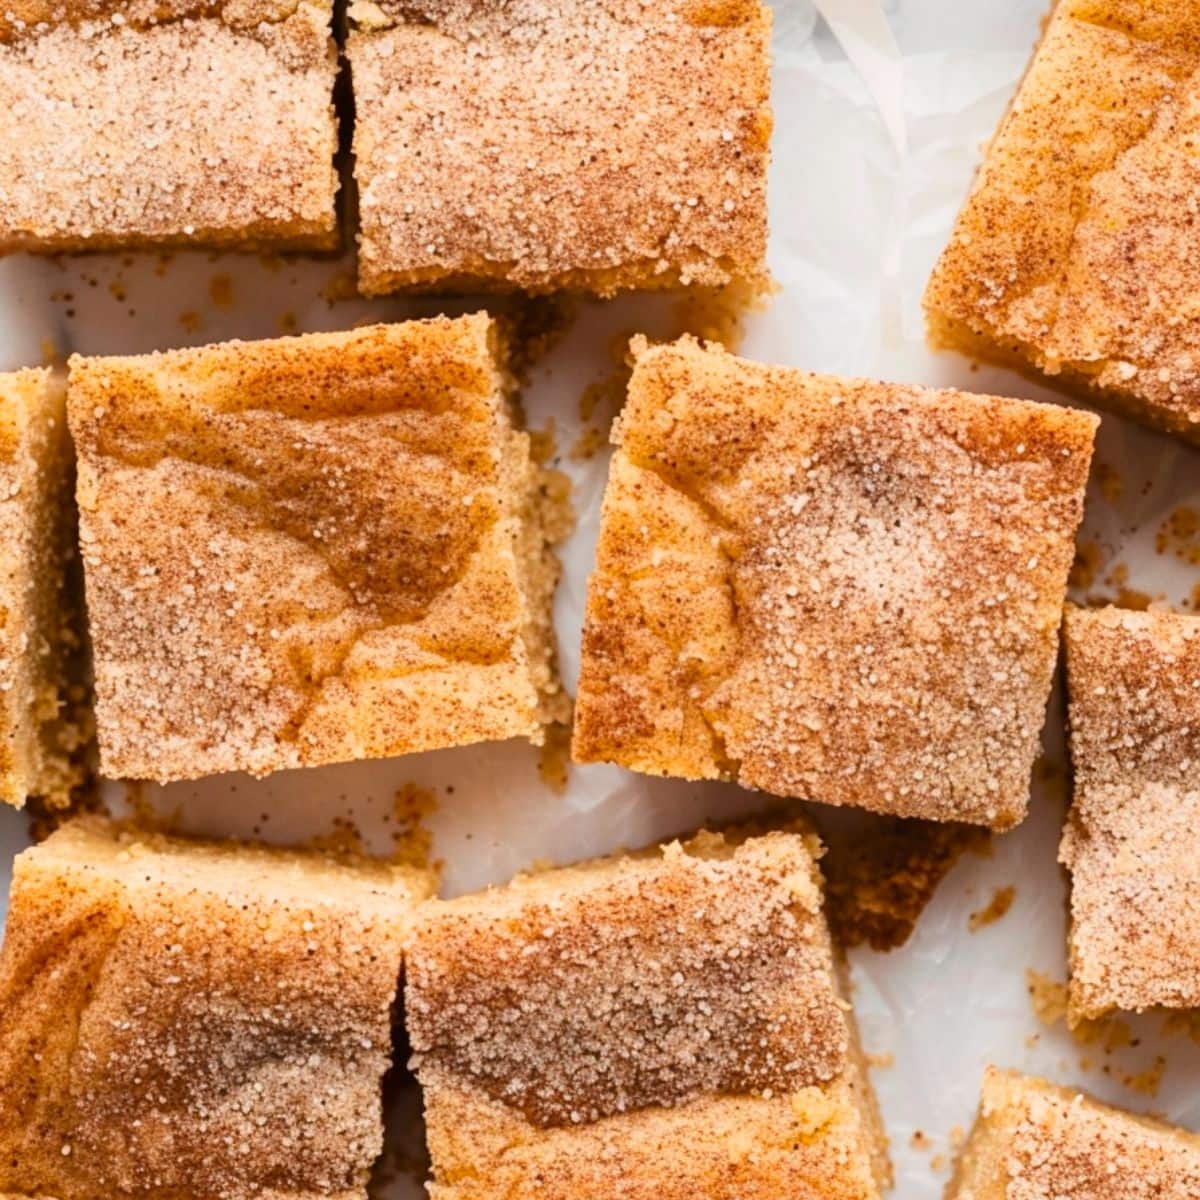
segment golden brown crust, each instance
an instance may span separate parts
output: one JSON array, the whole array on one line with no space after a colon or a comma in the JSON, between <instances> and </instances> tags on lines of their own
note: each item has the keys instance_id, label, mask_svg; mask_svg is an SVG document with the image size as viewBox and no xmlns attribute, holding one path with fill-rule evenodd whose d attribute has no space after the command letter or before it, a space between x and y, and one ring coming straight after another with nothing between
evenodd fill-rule
<instances>
[{"instance_id":1,"label":"golden brown crust","mask_svg":"<svg viewBox=\"0 0 1200 1200\"><path fill-rule=\"evenodd\" d=\"M820 881L804 835L783 831L755 838L706 834L632 857L605 859L518 879L503 889L427 907L409 946L405 1007L416 1069L423 1086L437 1200L495 1200L536 1194L544 1200L616 1194L648 1199L715 1195L874 1198L886 1167L820 907Z\"/></svg>"},{"instance_id":2,"label":"golden brown crust","mask_svg":"<svg viewBox=\"0 0 1200 1200\"><path fill-rule=\"evenodd\" d=\"M531 636L530 608L549 604L548 588L526 597L517 560L528 477L528 437L510 429L486 315L117 359L73 359L69 390L70 419L79 455L81 537L96 662L97 715L103 772L111 777L173 779L242 768L260 774L286 767L395 754L491 739L541 736L539 688L552 690L546 655Z\"/></svg>"},{"instance_id":3,"label":"golden brown crust","mask_svg":"<svg viewBox=\"0 0 1200 1200\"><path fill-rule=\"evenodd\" d=\"M380 864L344 864L311 854L120 833L103 820L81 817L17 858L5 944L0 959L0 1005L6 1034L0 1042L0 1192L78 1200L117 1195L172 1200L190 1194L223 1198L363 1197L367 1172L382 1142L380 1086L391 1048L391 1014L403 944L415 907L433 888L428 873Z\"/></svg>"},{"instance_id":4,"label":"golden brown crust","mask_svg":"<svg viewBox=\"0 0 1200 1200\"><path fill-rule=\"evenodd\" d=\"M356 97L355 155L360 207L360 287L368 295L411 287L574 289L610 294L620 289L762 280L766 245L766 175L769 134L769 10L757 0L675 0L649 7L638 0L580 0L550 5L502 5L490 0L362 0L349 10L357 27L348 40Z\"/></svg>"},{"instance_id":5,"label":"golden brown crust","mask_svg":"<svg viewBox=\"0 0 1200 1200\"><path fill-rule=\"evenodd\" d=\"M0 23L0 160L0 249L48 252L164 244L266 245L316 249L336 247L334 156L338 134L331 100L336 67L329 5L303 0L285 4L238 1L215 7L193 3L77 3L61 6L30 0L5 7L13 18Z\"/></svg>"},{"instance_id":6,"label":"golden brown crust","mask_svg":"<svg viewBox=\"0 0 1200 1200\"><path fill-rule=\"evenodd\" d=\"M1194 440L1200 440L1200 316L1194 301L1198 289L1195 196L1200 180L1190 147L1200 120L1200 107L1189 81L1200 64L1200 25L1192 6L1165 0L1060 0L1016 99L997 131L950 242L931 278L925 299L933 341L987 357L1024 362L1130 417Z\"/></svg>"},{"instance_id":7,"label":"golden brown crust","mask_svg":"<svg viewBox=\"0 0 1200 1200\"><path fill-rule=\"evenodd\" d=\"M1200 787L1196 772L1200 757L1200 618L1164 612L1136 612L1110 608L1092 611L1068 609L1065 626L1074 800L1060 855L1072 874L1071 1005L1074 1016L1095 1017L1111 1009L1140 1010L1157 1006L1188 1009L1200 1007L1200 861L1196 831L1200 826Z\"/></svg>"},{"instance_id":8,"label":"golden brown crust","mask_svg":"<svg viewBox=\"0 0 1200 1200\"><path fill-rule=\"evenodd\" d=\"M65 594L67 557L72 553L74 534L70 513L71 466L62 381L47 370L29 370L0 375L0 800L20 807L29 796L40 796L53 805L65 803L75 775L67 749L71 742L67 725L67 659L74 636L73 610Z\"/></svg>"},{"instance_id":9,"label":"golden brown crust","mask_svg":"<svg viewBox=\"0 0 1200 1200\"><path fill-rule=\"evenodd\" d=\"M980 1112L947 1192L947 1200L1183 1200L1200 1194L1200 1136L1103 1105L1077 1091L1056 1087L1041 1080L990 1068L985 1076Z\"/></svg>"},{"instance_id":10,"label":"golden brown crust","mask_svg":"<svg viewBox=\"0 0 1200 1200\"><path fill-rule=\"evenodd\" d=\"M428 1188L432 1200L583 1200L619 1196L624 1200L795 1200L882 1200L882 1183L873 1175L869 1141L873 1133L860 1079L844 1077L823 1088L810 1087L791 1094L767 1096L702 1096L677 1107L640 1109L582 1126L544 1130L532 1127L504 1105L453 1077L434 1072L423 1078L430 1155L442 1169Z\"/></svg>"},{"instance_id":11,"label":"golden brown crust","mask_svg":"<svg viewBox=\"0 0 1200 1200\"><path fill-rule=\"evenodd\" d=\"M728 777L768 792L913 816L1007 827L1023 817L1054 663L1061 609L1097 421L1088 414L1020 401L828 377L753 364L686 339L669 347L640 347L626 407L619 420L594 574L589 589L573 751L579 761L607 760L650 773L699 778Z\"/></svg>"}]
</instances>

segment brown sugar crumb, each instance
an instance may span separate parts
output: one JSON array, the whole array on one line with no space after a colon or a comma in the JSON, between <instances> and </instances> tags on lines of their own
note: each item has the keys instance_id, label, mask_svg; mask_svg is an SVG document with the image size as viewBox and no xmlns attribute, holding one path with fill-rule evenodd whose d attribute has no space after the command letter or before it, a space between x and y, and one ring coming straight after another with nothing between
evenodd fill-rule
<instances>
[{"instance_id":1,"label":"brown sugar crumb","mask_svg":"<svg viewBox=\"0 0 1200 1200\"><path fill-rule=\"evenodd\" d=\"M1111 1014L1093 1018L1083 1017L1072 1011L1071 993L1067 985L1028 969L1026 973L1028 990L1035 1013L1044 1025L1053 1026L1065 1020L1071 1037L1080 1046L1100 1049L1106 1057L1138 1048L1139 1041L1128 1021ZM1157 1054L1142 1070L1130 1070L1115 1062L1105 1062L1102 1068L1104 1073L1131 1090L1150 1095L1156 1094L1166 1068L1166 1060ZM1092 1070L1094 1063L1088 1056L1080 1059L1081 1070Z\"/></svg>"},{"instance_id":2,"label":"brown sugar crumb","mask_svg":"<svg viewBox=\"0 0 1200 1200\"><path fill-rule=\"evenodd\" d=\"M522 297L513 310L505 319L508 338L509 369L520 385L528 384L531 370L566 336L578 318L579 300L571 294L558 294Z\"/></svg>"},{"instance_id":3,"label":"brown sugar crumb","mask_svg":"<svg viewBox=\"0 0 1200 1200\"><path fill-rule=\"evenodd\" d=\"M336 304L358 298L358 294L355 276L349 272L337 272L321 290L321 296L331 308Z\"/></svg>"},{"instance_id":4,"label":"brown sugar crumb","mask_svg":"<svg viewBox=\"0 0 1200 1200\"><path fill-rule=\"evenodd\" d=\"M866 943L879 952L902 946L908 940L922 911L935 894L937 888L964 852L981 852L989 842L988 832L973 826L906 820L886 820L861 839L834 841L821 864L826 880L827 914L836 939L842 946L851 947Z\"/></svg>"},{"instance_id":5,"label":"brown sugar crumb","mask_svg":"<svg viewBox=\"0 0 1200 1200\"><path fill-rule=\"evenodd\" d=\"M1045 1026L1052 1026L1065 1019L1068 1008L1068 988L1066 983L1055 980L1029 968L1026 972L1027 990L1036 1016Z\"/></svg>"},{"instance_id":6,"label":"brown sugar crumb","mask_svg":"<svg viewBox=\"0 0 1200 1200\"><path fill-rule=\"evenodd\" d=\"M1045 1026L1053 1026L1069 1018L1068 1027L1073 1038L1080 1046L1099 1046L1107 1054L1133 1045L1133 1034L1128 1022L1112 1016L1090 1019L1075 1018L1071 1013L1069 986L1029 968L1026 973L1027 988L1035 1014Z\"/></svg>"},{"instance_id":7,"label":"brown sugar crumb","mask_svg":"<svg viewBox=\"0 0 1200 1200\"><path fill-rule=\"evenodd\" d=\"M247 247L271 242L300 249L336 246L334 154L337 134L331 99L336 68L331 31L332 6L305 0L244 0L210 4L181 0L164 7L145 2L56 5L45 0L15 0L0 16L0 106L8 117L0 144L0 250L50 252L175 244Z\"/></svg>"},{"instance_id":8,"label":"brown sugar crumb","mask_svg":"<svg viewBox=\"0 0 1200 1200\"><path fill-rule=\"evenodd\" d=\"M574 461L588 461L607 445L608 438L605 432L597 427L591 427L584 430L576 439L568 451L568 457Z\"/></svg>"},{"instance_id":9,"label":"brown sugar crumb","mask_svg":"<svg viewBox=\"0 0 1200 1200\"><path fill-rule=\"evenodd\" d=\"M1095 477L1101 494L1108 503L1115 504L1119 501L1124 492L1124 483L1117 469L1111 464L1104 462L1096 462L1094 470Z\"/></svg>"},{"instance_id":10,"label":"brown sugar crumb","mask_svg":"<svg viewBox=\"0 0 1200 1200\"><path fill-rule=\"evenodd\" d=\"M359 281L366 295L410 287L518 288L531 292L574 290L608 295L626 288L723 285L735 280L760 280L765 273L770 12L756 0L724 4L720 21L709 21L694 0L670 0L650 7L639 0L561 0L557 4L485 5L459 0L433 6L382 0L353 4L347 52L353 70L356 112L354 150L360 205Z\"/></svg>"},{"instance_id":11,"label":"brown sugar crumb","mask_svg":"<svg viewBox=\"0 0 1200 1200\"><path fill-rule=\"evenodd\" d=\"M1156 552L1161 555L1169 554L1189 565L1200 565L1200 512L1190 506L1181 506L1170 513L1160 526L1155 538Z\"/></svg>"},{"instance_id":12,"label":"brown sugar crumb","mask_svg":"<svg viewBox=\"0 0 1200 1200\"><path fill-rule=\"evenodd\" d=\"M1057 630L1097 422L1090 414L1027 402L818 375L750 362L687 338L663 347L635 341L636 368L617 424L594 572L589 584L573 754L580 761L609 761L650 774L697 779L731 779L773 795L863 807L887 814L1008 828L1023 818L1057 651Z\"/></svg>"},{"instance_id":13,"label":"brown sugar crumb","mask_svg":"<svg viewBox=\"0 0 1200 1200\"><path fill-rule=\"evenodd\" d=\"M1069 586L1073 589L1086 591L1092 587L1104 566L1104 555L1099 543L1094 540L1088 540L1077 545L1074 559L1069 576Z\"/></svg>"},{"instance_id":14,"label":"brown sugar crumb","mask_svg":"<svg viewBox=\"0 0 1200 1200\"><path fill-rule=\"evenodd\" d=\"M337 815L332 818L329 830L325 832L311 835L303 843L305 849L338 857L366 856L367 846L359 825L352 817L345 815Z\"/></svg>"},{"instance_id":15,"label":"brown sugar crumb","mask_svg":"<svg viewBox=\"0 0 1200 1200\"><path fill-rule=\"evenodd\" d=\"M1175 1035L1182 1034L1200 1045L1200 1010L1181 1010L1166 1013L1162 1023L1162 1033L1169 1035Z\"/></svg>"},{"instance_id":16,"label":"brown sugar crumb","mask_svg":"<svg viewBox=\"0 0 1200 1200\"><path fill-rule=\"evenodd\" d=\"M565 792L569 779L571 727L569 722L556 722L546 727L544 744L539 748L538 761L538 773L543 783L552 791L558 794Z\"/></svg>"},{"instance_id":17,"label":"brown sugar crumb","mask_svg":"<svg viewBox=\"0 0 1200 1200\"><path fill-rule=\"evenodd\" d=\"M1071 874L1071 981L1073 1010L1077 1016L1099 1017L1111 1009L1139 1011L1155 1007L1190 1009L1200 1006L1200 915L1190 900L1200 882L1196 855L1190 852L1200 814L1194 767L1200 757L1200 617L1162 611L1132 612L1119 609L1071 610L1065 621L1068 694L1075 795L1059 856Z\"/></svg>"},{"instance_id":18,"label":"brown sugar crumb","mask_svg":"<svg viewBox=\"0 0 1200 1200\"><path fill-rule=\"evenodd\" d=\"M438 809L437 795L431 790L408 782L395 791L391 815L394 825L391 835L393 843L391 861L421 868L433 868L437 866L432 859L433 837L425 822Z\"/></svg>"},{"instance_id":19,"label":"brown sugar crumb","mask_svg":"<svg viewBox=\"0 0 1200 1200\"><path fill-rule=\"evenodd\" d=\"M1162 600L1161 594L1156 596L1137 589L1123 587L1118 589L1113 602L1116 607L1133 611L1147 611L1152 604Z\"/></svg>"},{"instance_id":20,"label":"brown sugar crumb","mask_svg":"<svg viewBox=\"0 0 1200 1200\"><path fill-rule=\"evenodd\" d=\"M972 355L1029 368L1133 419L1193 441L1200 441L1200 311L1196 306L1198 249L1193 152L1196 118L1192 86L1200 60L1194 12L1190 5L1126 0L1059 0L1015 99L993 139L925 295L931 341Z\"/></svg>"},{"instance_id":21,"label":"brown sugar crumb","mask_svg":"<svg viewBox=\"0 0 1200 1200\"><path fill-rule=\"evenodd\" d=\"M921 1130L914 1131L909 1140L910 1146L915 1150L922 1152L928 1151L933 1145L932 1140Z\"/></svg>"},{"instance_id":22,"label":"brown sugar crumb","mask_svg":"<svg viewBox=\"0 0 1200 1200\"><path fill-rule=\"evenodd\" d=\"M1015 898L1015 888L1011 885L996 889L990 901L986 906L971 913L968 919L968 929L973 933L992 924L1001 919L1009 912Z\"/></svg>"},{"instance_id":23,"label":"brown sugar crumb","mask_svg":"<svg viewBox=\"0 0 1200 1200\"><path fill-rule=\"evenodd\" d=\"M1132 1073L1121 1073L1119 1077L1121 1083L1128 1089L1150 1097L1157 1096L1167 1065L1167 1061L1163 1056L1158 1055L1151 1066L1144 1071Z\"/></svg>"},{"instance_id":24,"label":"brown sugar crumb","mask_svg":"<svg viewBox=\"0 0 1200 1200\"><path fill-rule=\"evenodd\" d=\"M1077 1091L1056 1087L1041 1080L988 1068L979 1111L946 1200L1148 1200L1151 1196L1181 1200L1200 1195L1200 1136L1101 1104Z\"/></svg>"},{"instance_id":25,"label":"brown sugar crumb","mask_svg":"<svg viewBox=\"0 0 1200 1200\"><path fill-rule=\"evenodd\" d=\"M232 277L225 273L218 273L211 278L209 285L209 295L211 303L218 309L227 310L234 306L234 289Z\"/></svg>"},{"instance_id":26,"label":"brown sugar crumb","mask_svg":"<svg viewBox=\"0 0 1200 1200\"><path fill-rule=\"evenodd\" d=\"M675 303L671 314L675 337L689 334L703 341L721 344L728 350L735 353L739 350L746 331L746 319L750 314L764 310L768 300L761 286L739 282L720 288L696 288L684 293Z\"/></svg>"}]
</instances>

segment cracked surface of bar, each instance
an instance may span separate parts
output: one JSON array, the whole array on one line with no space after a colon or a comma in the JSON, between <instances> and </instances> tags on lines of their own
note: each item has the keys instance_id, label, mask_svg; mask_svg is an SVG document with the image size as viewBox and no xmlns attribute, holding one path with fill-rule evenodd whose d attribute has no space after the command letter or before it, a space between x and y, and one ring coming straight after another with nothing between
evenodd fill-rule
<instances>
[{"instance_id":1,"label":"cracked surface of bar","mask_svg":"<svg viewBox=\"0 0 1200 1200\"><path fill-rule=\"evenodd\" d=\"M578 761L611 761L647 773L697 779L727 778L776 795L865 807L887 813L1006 827L1023 819L1055 658L1063 600L1097 421L1088 413L1022 401L817 375L753 363L687 339L655 348L638 339L627 404L618 420L594 576L590 579L573 749Z\"/></svg>"},{"instance_id":2,"label":"cracked surface of bar","mask_svg":"<svg viewBox=\"0 0 1200 1200\"><path fill-rule=\"evenodd\" d=\"M544 723L561 716L564 701L555 679L549 605L558 567L546 544L542 475L530 459L528 435L511 428L494 328L483 314L252 343L234 343L140 357L72 359L68 408L79 457L78 496L90 626L95 650L96 707L102 771L110 778L181 779L237 769L254 773L513 737L541 738Z\"/></svg>"},{"instance_id":3,"label":"cracked surface of bar","mask_svg":"<svg viewBox=\"0 0 1200 1200\"><path fill-rule=\"evenodd\" d=\"M392 1023L403 945L416 905L434 889L429 871L317 854L124 832L97 817L83 817L17 857L0 971L4 1037L0 1041L0 1195L90 1200L103 1195L168 1200L187 1194L225 1200L365 1200L367 1174L383 1143L381 1079L391 1060Z\"/></svg>"}]
</instances>

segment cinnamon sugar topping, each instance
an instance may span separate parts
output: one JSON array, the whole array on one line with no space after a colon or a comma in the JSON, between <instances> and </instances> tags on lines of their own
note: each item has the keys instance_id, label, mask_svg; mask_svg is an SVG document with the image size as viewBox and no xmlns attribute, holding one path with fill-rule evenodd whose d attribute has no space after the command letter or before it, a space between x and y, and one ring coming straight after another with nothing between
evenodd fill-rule
<instances>
[{"instance_id":1,"label":"cinnamon sugar topping","mask_svg":"<svg viewBox=\"0 0 1200 1200\"><path fill-rule=\"evenodd\" d=\"M623 288L761 281L766 241L765 188L769 131L769 10L757 0L666 0L561 0L500 4L485 0L361 0L349 7L354 28L348 44L356 97L355 157L361 209L360 287L369 294L413 286L520 287L534 292L566 287L607 294Z\"/></svg>"},{"instance_id":2,"label":"cinnamon sugar topping","mask_svg":"<svg viewBox=\"0 0 1200 1200\"><path fill-rule=\"evenodd\" d=\"M579 1124L639 1108L677 1104L703 1092L764 1093L826 1083L841 1073L847 1053L847 1029L834 981L830 943L819 913L820 890L802 837L776 834L735 846L705 834L687 846L671 845L652 855L602 862L519 879L506 890L439 905L417 930L408 960L407 1021L418 1073L430 1067L470 1081L541 1125Z\"/></svg>"},{"instance_id":3,"label":"cinnamon sugar topping","mask_svg":"<svg viewBox=\"0 0 1200 1200\"><path fill-rule=\"evenodd\" d=\"M152 244L281 245L310 248L336 246L334 153L338 139L331 98L336 67L329 6L310 1L234 0L224 4L83 2L61 5L38 0L14 0L0 16L0 247L52 251Z\"/></svg>"},{"instance_id":4,"label":"cinnamon sugar topping","mask_svg":"<svg viewBox=\"0 0 1200 1200\"><path fill-rule=\"evenodd\" d=\"M97 717L103 771L110 777L177 779L236 769L256 772L519 736L539 739L545 723L562 718L565 701L555 678L549 606L558 569L548 549L541 473L530 460L528 437L510 427L490 320L478 315L255 343L236 343L134 358L73 359L69 393L70 420L78 451L81 537L96 662Z\"/></svg>"},{"instance_id":5,"label":"cinnamon sugar topping","mask_svg":"<svg viewBox=\"0 0 1200 1200\"><path fill-rule=\"evenodd\" d=\"M729 779L776 794L865 807L901 815L1009 826L1023 817L1055 657L1056 635L1096 422L1087 414L1019 401L820 376L754 364L686 339L669 346L636 345L637 367L614 436L617 446L604 505L597 571L590 584L574 748L579 760L610 760L649 773Z\"/></svg>"},{"instance_id":6,"label":"cinnamon sugar topping","mask_svg":"<svg viewBox=\"0 0 1200 1200\"><path fill-rule=\"evenodd\" d=\"M0 1194L91 1200L98 1196L201 1195L221 1200L260 1196L354 1199L364 1197L368 1171L382 1144L380 1088L391 1050L391 1013L404 938L416 905L432 888L432 876L410 869L367 863L346 864L312 854L123 833L97 818L80 818L19 857L0 968L0 1006L6 1019L0 1050Z\"/></svg>"},{"instance_id":7,"label":"cinnamon sugar topping","mask_svg":"<svg viewBox=\"0 0 1200 1200\"><path fill-rule=\"evenodd\" d=\"M1071 997L1073 1015L1093 1017L1112 1009L1193 1008L1200 1006L1200 884L1196 832L1200 825L1200 618L1158 611L1136 612L1113 608L1097 610L1069 609L1065 626L1075 798L1060 855L1072 874Z\"/></svg>"},{"instance_id":8,"label":"cinnamon sugar topping","mask_svg":"<svg viewBox=\"0 0 1200 1200\"><path fill-rule=\"evenodd\" d=\"M1042 44L989 149L979 176L925 294L932 340L975 354L1036 368L1138 420L1200 442L1200 326L1198 262L1196 141L1200 130L1200 30L1194 5L1166 0L1062 0L1054 7Z\"/></svg>"},{"instance_id":9,"label":"cinnamon sugar topping","mask_svg":"<svg viewBox=\"0 0 1200 1200\"><path fill-rule=\"evenodd\" d=\"M1185 1200L1200 1194L1200 1136L1102 1105L1080 1093L991 1068L985 1079L979 1117L964 1150L958 1176L947 1200Z\"/></svg>"}]
</instances>

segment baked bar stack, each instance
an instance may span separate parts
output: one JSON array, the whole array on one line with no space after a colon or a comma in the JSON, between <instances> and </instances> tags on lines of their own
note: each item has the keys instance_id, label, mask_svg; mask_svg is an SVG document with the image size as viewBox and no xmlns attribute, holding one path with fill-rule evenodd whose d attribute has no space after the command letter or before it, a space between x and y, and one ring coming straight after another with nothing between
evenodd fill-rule
<instances>
[{"instance_id":1,"label":"baked bar stack","mask_svg":"<svg viewBox=\"0 0 1200 1200\"><path fill-rule=\"evenodd\" d=\"M884 1143L821 909L820 883L806 836L778 831L760 837L702 834L693 841L518 878L505 888L426 907L409 948L406 975L407 1025L424 1094L435 1200L482 1200L518 1195L553 1200L622 1195L633 1200L689 1200L735 1196L770 1200L877 1200L889 1176Z\"/></svg>"},{"instance_id":2,"label":"baked bar stack","mask_svg":"<svg viewBox=\"0 0 1200 1200\"><path fill-rule=\"evenodd\" d=\"M33 795L57 805L65 804L77 774L69 753L79 736L70 723L68 663L76 647L73 603L66 593L67 561L73 552L74 528L70 515L71 459L62 380L46 369L0 374L0 801L19 806Z\"/></svg>"},{"instance_id":3,"label":"baked bar stack","mask_svg":"<svg viewBox=\"0 0 1200 1200\"><path fill-rule=\"evenodd\" d=\"M985 1077L980 1112L947 1193L947 1200L1064 1200L1187 1200L1200 1194L1200 1136L1103 1105L1078 1092L1056 1087L1038 1079L990 1069Z\"/></svg>"},{"instance_id":4,"label":"baked bar stack","mask_svg":"<svg viewBox=\"0 0 1200 1200\"><path fill-rule=\"evenodd\" d=\"M729 778L776 795L859 806L893 814L1009 827L1023 818L1055 660L1064 593L1097 421L1083 412L1014 400L822 376L748 362L686 339L663 347L635 341L636 368L613 436L617 445L603 507L596 571L590 581L573 749L578 761L607 760L648 773L698 779Z\"/></svg>"},{"instance_id":5,"label":"baked bar stack","mask_svg":"<svg viewBox=\"0 0 1200 1200\"><path fill-rule=\"evenodd\" d=\"M337 128L332 105L337 53L331 35L332 5L311 0L131 0L11 0L0 17L0 250L69 251L145 245L195 244L325 249L338 243L335 212Z\"/></svg>"},{"instance_id":6,"label":"baked bar stack","mask_svg":"<svg viewBox=\"0 0 1200 1200\"><path fill-rule=\"evenodd\" d=\"M1191 1010L1200 1006L1200 683L1200 618L1165 612L1135 612L1119 609L1084 610L1069 608L1065 624L1071 755L1074 768L1074 800L1060 855L1071 874L1071 1008L1073 1017L1097 1017L1113 1009L1138 1011L1156 1007Z\"/></svg>"},{"instance_id":7,"label":"baked bar stack","mask_svg":"<svg viewBox=\"0 0 1200 1200\"><path fill-rule=\"evenodd\" d=\"M95 669L101 769L108 776L171 780L239 769L261 774L279 769L514 737L538 738L564 704L554 674L549 602L558 570L543 534L541 481L524 435L510 426L494 329L485 315L123 358L72 360L68 409L79 456L78 499Z\"/></svg>"},{"instance_id":8,"label":"baked bar stack","mask_svg":"<svg viewBox=\"0 0 1200 1200\"><path fill-rule=\"evenodd\" d=\"M1037 369L1117 411L1156 427L1200 442L1200 327L1195 299L1200 287L1200 238L1194 210L1200 174L1194 150L1200 111L1194 80L1200 61L1200 9L1178 0L1058 0L1022 85L991 143L953 235L930 280L925 299L932 341L987 358Z\"/></svg>"},{"instance_id":9,"label":"baked bar stack","mask_svg":"<svg viewBox=\"0 0 1200 1200\"><path fill-rule=\"evenodd\" d=\"M355 0L347 51L353 72L356 112L354 148L360 207L359 283L366 295L413 287L471 290L516 287L535 292L566 288L608 294L628 288L763 282L765 274L770 12L759 0L671 0L650 6L637 0L566 0L551 4L502 4L487 0Z\"/></svg>"},{"instance_id":10,"label":"baked bar stack","mask_svg":"<svg viewBox=\"0 0 1200 1200\"><path fill-rule=\"evenodd\" d=\"M429 873L379 864L337 862L315 854L126 834L95 818L81 818L17 858L0 974L4 1035L0 1042L0 1194L92 1200L100 1196L316 1197L346 1200L364 1197L367 1174L382 1145L380 1083L391 1059L392 1017L403 944L416 904L433 890Z\"/></svg>"}]
</instances>

